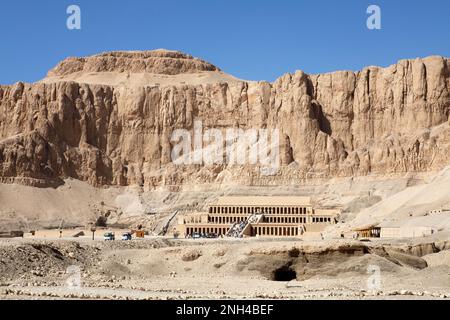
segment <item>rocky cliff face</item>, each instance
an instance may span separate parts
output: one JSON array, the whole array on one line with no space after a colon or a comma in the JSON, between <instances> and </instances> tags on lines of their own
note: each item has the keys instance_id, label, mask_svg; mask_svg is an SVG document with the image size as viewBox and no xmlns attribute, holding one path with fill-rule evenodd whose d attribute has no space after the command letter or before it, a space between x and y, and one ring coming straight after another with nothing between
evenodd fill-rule
<instances>
[{"instance_id":1,"label":"rocky cliff face","mask_svg":"<svg viewBox=\"0 0 450 320\"><path fill-rule=\"evenodd\" d=\"M63 76L72 74L78 72L110 72L145 73L172 75L187 73L194 73L204 71L221 71L217 67L207 62L179 52L163 50L153 50L155 51L137 52L109 52L85 58L68 58L57 65L54 69L49 72L48 76Z\"/></svg>"},{"instance_id":2,"label":"rocky cliff face","mask_svg":"<svg viewBox=\"0 0 450 320\"><path fill-rule=\"evenodd\" d=\"M72 58L62 62L49 73L49 78L34 84L19 83L0 87L0 181L21 183L36 186L58 185L68 176L96 185L140 185L150 189L162 185L175 187L188 183L231 181L255 185L301 183L309 179L412 172L435 171L449 164L450 144L450 94L449 59L438 57L402 61L387 68L369 67L360 72L338 72L320 75L307 75L301 71L283 76L273 83L261 82L232 81L211 64L177 52L159 50L148 52L115 52L82 59ZM204 129L211 128L272 128L280 130L281 168L268 178L252 166L208 165L177 166L172 163L171 154L174 144L170 137L175 129L193 130L195 120L202 120ZM170 82L171 77L182 76L184 80L174 85L162 85L154 81L144 85L134 85L132 78L142 75L164 77ZM106 75L102 84L68 81L74 73L95 77ZM107 78L118 74L126 74L121 84L108 85ZM211 76L218 81L201 83L202 77Z\"/></svg>"}]
</instances>

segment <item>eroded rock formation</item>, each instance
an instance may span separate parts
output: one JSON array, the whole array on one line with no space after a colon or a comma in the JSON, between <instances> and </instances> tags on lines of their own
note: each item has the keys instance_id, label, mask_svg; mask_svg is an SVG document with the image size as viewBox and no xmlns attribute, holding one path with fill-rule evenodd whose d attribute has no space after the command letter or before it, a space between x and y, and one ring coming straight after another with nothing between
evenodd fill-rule
<instances>
[{"instance_id":1,"label":"eroded rock formation","mask_svg":"<svg viewBox=\"0 0 450 320\"><path fill-rule=\"evenodd\" d=\"M37 186L56 185L69 176L96 185L139 185L151 188L162 185L175 186L190 182L203 183L230 179L246 184L275 184L289 181L300 182L306 179L339 177L360 175L431 171L440 169L449 163L450 145L450 96L449 59L440 57L401 61L387 68L370 67L358 72L338 72L320 75L308 75L300 71L284 75L273 83L263 82L232 81L213 65L177 52L159 50L150 52L113 52L87 58L71 58L61 62L41 83L0 86L0 179L4 182L16 182ZM175 166L171 160L171 135L175 129L193 130L194 120L202 120L204 128L276 128L280 130L282 168L270 178L251 166ZM181 83L178 78L176 85L162 85L156 82L136 85L132 79L143 74L169 77L184 76ZM102 84L66 80L75 73L95 77L106 75ZM125 74L125 81L119 85L106 83L112 74ZM201 78L212 74L218 81L201 83Z\"/></svg>"}]
</instances>

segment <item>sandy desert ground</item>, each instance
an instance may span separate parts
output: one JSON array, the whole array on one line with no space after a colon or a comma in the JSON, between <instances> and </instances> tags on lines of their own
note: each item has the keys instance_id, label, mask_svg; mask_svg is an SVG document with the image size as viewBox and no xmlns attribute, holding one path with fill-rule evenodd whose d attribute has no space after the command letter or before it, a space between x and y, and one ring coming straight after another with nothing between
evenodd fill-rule
<instances>
[{"instance_id":1,"label":"sandy desert ground","mask_svg":"<svg viewBox=\"0 0 450 320\"><path fill-rule=\"evenodd\" d=\"M399 241L388 243L382 241L362 242L351 240L300 241L296 239L250 239L190 240L155 237L142 240L108 242L86 239L68 240L13 239L0 241L0 299L245 299L450 299L450 240L441 239Z\"/></svg>"}]
</instances>

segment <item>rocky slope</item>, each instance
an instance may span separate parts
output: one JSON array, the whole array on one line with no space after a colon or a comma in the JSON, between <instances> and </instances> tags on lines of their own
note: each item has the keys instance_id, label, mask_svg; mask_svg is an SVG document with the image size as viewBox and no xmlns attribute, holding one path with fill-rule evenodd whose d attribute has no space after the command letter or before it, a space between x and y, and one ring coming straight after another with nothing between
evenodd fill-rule
<instances>
[{"instance_id":1,"label":"rocky slope","mask_svg":"<svg viewBox=\"0 0 450 320\"><path fill-rule=\"evenodd\" d=\"M439 57L401 61L387 68L369 67L357 73L344 71L320 75L308 75L300 71L284 75L273 83L242 81L227 75L211 64L178 52L158 50L147 52L111 52L87 58L70 58L60 63L43 81L32 84L17 83L11 86L0 86L0 182L20 183L32 186L57 186L69 177L85 181L95 186L112 185L140 185L149 190L162 185L175 187L192 182L201 183L230 181L250 185L301 183L311 179L368 175L386 175L440 170L449 163L450 143L450 59ZM275 128L281 131L281 169L268 178L252 166L202 165L176 166L171 162L171 135L175 129L193 130L194 120L201 120L204 128L243 128ZM85 81L86 77L101 77L104 82ZM107 80L118 76L124 81L112 84ZM148 80L146 84L133 82L136 77Z\"/></svg>"},{"instance_id":2,"label":"rocky slope","mask_svg":"<svg viewBox=\"0 0 450 320\"><path fill-rule=\"evenodd\" d=\"M163 50L159 50L140 52L109 52L85 58L68 58L57 65L54 69L49 72L48 76L63 76L72 74L76 72L120 72L139 73L148 72L146 73L173 75L185 73L195 73L201 71L219 71L221 70L209 63L185 54L179 52Z\"/></svg>"},{"instance_id":3,"label":"rocky slope","mask_svg":"<svg viewBox=\"0 0 450 320\"><path fill-rule=\"evenodd\" d=\"M344 240L337 243L324 242L320 244L303 242L265 240L189 241L165 239L150 239L139 241L92 242L86 239L74 241L64 240L59 241L27 239L1 242L0 250L0 267L0 299L55 299L60 298L83 299L173 299L177 300L196 299L393 299L450 299L450 265L443 260L436 261L435 255L445 256L448 251L441 251L439 243L427 243L422 246L432 248L430 252L440 252L423 255L403 250L402 246L381 244L362 244L358 242ZM369 282L377 272L376 266L381 270L381 283ZM81 286L75 289L69 285L77 283Z\"/></svg>"}]
</instances>

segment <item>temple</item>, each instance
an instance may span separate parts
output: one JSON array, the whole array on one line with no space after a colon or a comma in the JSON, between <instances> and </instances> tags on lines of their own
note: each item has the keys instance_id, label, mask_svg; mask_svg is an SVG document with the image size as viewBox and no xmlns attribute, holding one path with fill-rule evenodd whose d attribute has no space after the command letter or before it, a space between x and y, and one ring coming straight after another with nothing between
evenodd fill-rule
<instances>
[{"instance_id":1,"label":"temple","mask_svg":"<svg viewBox=\"0 0 450 320\"><path fill-rule=\"evenodd\" d=\"M221 197L216 204L209 206L208 212L187 214L180 217L177 228L179 234L189 237L196 233L208 235L212 234L220 236L241 237L270 236L283 237L298 237L303 235L307 232L321 232L328 226L337 222L337 218L340 213L340 209L322 209L314 208L310 197L271 197Z\"/></svg>"}]
</instances>

